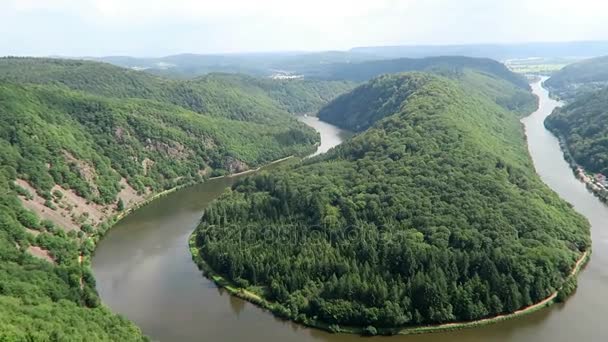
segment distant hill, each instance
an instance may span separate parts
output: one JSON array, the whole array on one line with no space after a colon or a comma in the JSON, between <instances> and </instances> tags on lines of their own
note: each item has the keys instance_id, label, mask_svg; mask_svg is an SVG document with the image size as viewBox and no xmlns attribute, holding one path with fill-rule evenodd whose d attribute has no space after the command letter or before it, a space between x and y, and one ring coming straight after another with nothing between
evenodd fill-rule
<instances>
[{"instance_id":1,"label":"distant hill","mask_svg":"<svg viewBox=\"0 0 608 342\"><path fill-rule=\"evenodd\" d=\"M354 331L369 334L398 332L398 327L473 320L514 311L542 300L564 283L581 252L590 248L589 224L540 180L530 159L518 113L509 112L481 91L475 91L458 80L419 72L380 76L338 98L321 111L347 128L359 127L361 132L326 154L300 163L241 180L207 209L196 234L197 252L205 263L201 266L224 277L224 284L248 290L245 294L279 316L333 331ZM234 236L246 237L247 248Z\"/></svg>"},{"instance_id":2,"label":"distant hill","mask_svg":"<svg viewBox=\"0 0 608 342\"><path fill-rule=\"evenodd\" d=\"M570 103L563 107L556 109L545 121L546 127L562 138L575 162L580 164L588 171L594 173L602 173L608 176L608 87L604 89L580 94L572 99Z\"/></svg>"},{"instance_id":3,"label":"distant hill","mask_svg":"<svg viewBox=\"0 0 608 342\"><path fill-rule=\"evenodd\" d=\"M527 80L521 76L513 73L501 63L494 60L483 58L474 58L458 56L444 56L440 57L432 57L415 59L409 58L405 58L386 60L369 61L357 63L339 63L331 64L326 66L316 74L310 74L310 76L318 77L324 79L333 79L359 81L365 81L383 74L387 74L411 71L452 72L458 72L464 69L474 69L489 74L507 81L523 89L530 89Z\"/></svg>"},{"instance_id":4,"label":"distant hill","mask_svg":"<svg viewBox=\"0 0 608 342\"><path fill-rule=\"evenodd\" d=\"M375 60L407 58L418 58L448 56L462 56L482 58L490 58L501 61L512 59L522 59L534 57L547 58L586 58L608 54L608 41L580 41L578 42L546 42L511 44L427 45L384 46L372 47L358 47L345 51L297 52L252 53L215 55L197 54L182 54L151 58L137 58L126 56L91 57L89 59L106 62L129 68L142 69L150 73L179 78L191 78L214 72L241 73L263 77L267 77L278 74L290 75L318 73L328 64L339 63L356 63Z\"/></svg>"},{"instance_id":5,"label":"distant hill","mask_svg":"<svg viewBox=\"0 0 608 342\"><path fill-rule=\"evenodd\" d=\"M212 74L189 80L173 80L160 77L143 72L121 68L105 63L76 60L26 58L0 58L0 80L23 83L62 85L70 89L103 96L123 98L140 98L171 103L200 113L240 120L274 124L281 124L288 120L293 120L284 112L299 113L314 112L321 106L338 95L355 87L352 83L340 81L319 81L292 79L282 80L262 79L244 75L224 74Z\"/></svg>"},{"instance_id":6,"label":"distant hill","mask_svg":"<svg viewBox=\"0 0 608 342\"><path fill-rule=\"evenodd\" d=\"M571 64L556 72L544 84L554 93L566 99L572 99L578 93L596 90L608 86L608 56L603 56L584 60L576 63Z\"/></svg>"},{"instance_id":7,"label":"distant hill","mask_svg":"<svg viewBox=\"0 0 608 342\"><path fill-rule=\"evenodd\" d=\"M160 75L181 78L191 78L211 73L241 73L261 77L269 77L275 75L296 75L324 64L344 62L354 62L382 58L376 56L360 53L340 51L327 51L306 53L300 52L235 54L221 55L184 54L153 58L137 58L125 56L91 57L87 59L111 63L119 66L141 70Z\"/></svg>"},{"instance_id":8,"label":"distant hill","mask_svg":"<svg viewBox=\"0 0 608 342\"><path fill-rule=\"evenodd\" d=\"M539 42L504 44L476 44L454 45L415 45L393 46L361 47L351 49L350 52L380 56L386 58L398 58L402 57L417 58L436 56L457 55L461 56L490 58L498 60L514 59L534 57L590 57L604 55L608 54L608 41L576 41L572 42Z\"/></svg>"},{"instance_id":9,"label":"distant hill","mask_svg":"<svg viewBox=\"0 0 608 342\"><path fill-rule=\"evenodd\" d=\"M526 79L509 71L504 65L493 60L463 57L432 57L420 59L402 59L334 65L329 66L325 76L329 78L361 80L384 74L407 71L426 71L457 80L471 92L480 93L492 99L498 104L507 109L526 115L533 111L536 107L536 99L529 91L529 86ZM372 89L364 87L357 88L354 92L363 92L358 98L343 96L339 97L321 110L318 115L322 120L356 131L365 130L378 119L383 117L388 113L394 113L396 109L389 105L396 106L403 102L401 98L393 99L392 96L405 96L408 92L394 92L394 86L377 86L384 81L396 80L393 77L378 78ZM378 112L370 110L370 106L382 109ZM410 85L402 84L409 89Z\"/></svg>"}]
</instances>

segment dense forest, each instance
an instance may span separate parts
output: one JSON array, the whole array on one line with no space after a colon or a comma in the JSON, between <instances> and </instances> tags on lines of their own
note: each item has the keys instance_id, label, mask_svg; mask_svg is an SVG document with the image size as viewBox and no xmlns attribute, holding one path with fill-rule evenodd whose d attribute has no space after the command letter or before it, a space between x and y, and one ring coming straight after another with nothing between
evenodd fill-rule
<instances>
[{"instance_id":1,"label":"dense forest","mask_svg":"<svg viewBox=\"0 0 608 342\"><path fill-rule=\"evenodd\" d=\"M94 153L85 137L91 136L77 131L82 125L71 127L71 123L76 124L76 120L60 125L67 115L62 118L57 111L42 107L37 103L45 93L34 95L22 87L2 84L0 88L0 212L0 341L82 341L99 340L111 341L144 340L137 327L100 306L95 287L95 282L90 270L79 262L78 255L91 252L92 246L85 243L81 244L75 231L66 233L63 228L48 220L42 220L31 211L24 208L18 196L31 197L32 193L14 183L17 177L27 178L41 189L41 193L49 198L47 210L51 211L53 195L48 190L55 177L61 183L83 192L84 196L91 196L91 186L74 167L65 161L53 165L53 170L47 169L44 163L61 159L60 146L68 146L72 149ZM109 193L115 193L115 177L121 178L115 173L109 173L107 168L108 158L96 159L100 164L100 184L108 184ZM31 248L42 248L52 260L43 260L32 255ZM83 232L90 226L83 225L79 235L84 238ZM63 139L54 140L60 133ZM103 198L111 198L104 191ZM48 123L43 121L42 116L46 116ZM62 129L68 129L64 137Z\"/></svg>"},{"instance_id":2,"label":"dense forest","mask_svg":"<svg viewBox=\"0 0 608 342\"><path fill-rule=\"evenodd\" d=\"M278 315L307 324L325 324L335 332L346 326L366 327L366 333L386 332L388 327L430 324L477 319L510 312L542 300L562 285L581 253L590 247L589 223L545 185L536 174L527 150L518 114L507 110L486 93L474 91L464 82L424 73L408 73L379 77L334 101L321 111L328 118L342 118L334 121L364 131L326 154L267 173L263 173L242 179L207 209L195 236L196 251L209 267L231 283L271 302L270 308Z\"/></svg>"},{"instance_id":3,"label":"dense forest","mask_svg":"<svg viewBox=\"0 0 608 342\"><path fill-rule=\"evenodd\" d=\"M183 78L187 79L212 73L237 73L250 75L258 77L267 77L279 74L286 75L300 74L309 70L316 70L322 65L331 63L358 62L384 58L373 54L344 51L325 51L321 52L306 52L302 53L290 52L215 55L193 54L188 53L155 58L139 58L124 56L111 56L98 58L94 60L105 62L124 67L142 69L149 73L175 78Z\"/></svg>"},{"instance_id":4,"label":"dense forest","mask_svg":"<svg viewBox=\"0 0 608 342\"><path fill-rule=\"evenodd\" d=\"M154 58L138 58L126 56L110 56L92 59L125 67L143 69L149 73L181 78L190 78L216 72L241 73L261 77L265 77L277 74L288 74L323 75L322 71L330 64L358 63L362 62L406 58L423 58L435 56L465 56L498 60L527 59L533 56L540 58L569 58L575 56L598 56L608 54L608 44L604 41L580 41L576 42L554 42L510 44L426 45L390 46L358 47L343 51L258 53L228 54L197 54L187 53Z\"/></svg>"},{"instance_id":5,"label":"dense forest","mask_svg":"<svg viewBox=\"0 0 608 342\"><path fill-rule=\"evenodd\" d=\"M124 98L141 98L174 104L199 113L239 120L270 124L283 124L292 117L285 115L285 111L295 114L313 112L338 95L354 88L354 83L346 81L329 81L296 79L282 80L275 80L236 74L225 74L215 73L188 80L171 80L139 71L121 68L108 64L88 61L38 58L9 58L0 58L0 80L16 83L25 83L64 86L70 89L107 97Z\"/></svg>"},{"instance_id":6,"label":"dense forest","mask_svg":"<svg viewBox=\"0 0 608 342\"><path fill-rule=\"evenodd\" d=\"M359 81L366 81L379 75L411 71L425 71L429 72L438 71L459 71L465 69L473 69L491 75L509 82L524 89L528 89L528 83L524 78L509 71L507 67L501 63L491 59L479 58L474 58L459 56L441 56L443 57L411 58L402 58L398 59L365 61L358 63L338 63L328 64L319 70L318 78L334 80L332 79Z\"/></svg>"},{"instance_id":7,"label":"dense forest","mask_svg":"<svg viewBox=\"0 0 608 342\"><path fill-rule=\"evenodd\" d=\"M338 94L354 87L350 82L257 79L240 75L214 74L186 81L164 79L157 76L100 63L71 60L24 58L1 58L0 67L0 341L87 341L96 340L119 341L143 340L141 331L131 323L102 307L95 289L95 281L88 264L95 242L112 224L112 217L132 205L127 199L141 201L163 190L218 175L242 171L286 156L308 154L314 150L320 138L315 131L298 120L291 114L314 111Z\"/></svg>"},{"instance_id":8,"label":"dense forest","mask_svg":"<svg viewBox=\"0 0 608 342\"><path fill-rule=\"evenodd\" d=\"M545 121L545 126L562 139L574 160L590 172L608 174L608 87L603 90L581 94L568 104L555 110Z\"/></svg>"},{"instance_id":9,"label":"dense forest","mask_svg":"<svg viewBox=\"0 0 608 342\"><path fill-rule=\"evenodd\" d=\"M253 123L201 115L174 105L145 100L119 100L87 95L51 86L5 84L0 85L0 118L0 154L3 166L11 168L46 197L51 197L50 190L56 183L76 191L79 196L101 204L112 203L120 190L119 181L122 176L137 190L142 192L148 187L154 192L196 180L208 172L242 171L248 166L256 166L287 156L311 151L318 140L317 133L294 120L292 127ZM87 179L75 164L91 165L94 174Z\"/></svg>"},{"instance_id":10,"label":"dense forest","mask_svg":"<svg viewBox=\"0 0 608 342\"><path fill-rule=\"evenodd\" d=\"M321 110L318 114L319 118L323 120L353 131L362 131L368 128L377 121L398 111L403 102L417 88L398 79L392 78L380 78L373 82L359 87L351 93L338 97ZM522 115L528 114L536 108L537 99L528 91L516 81L517 85L503 79L472 69L465 69L449 72L444 69L434 69L434 73L457 80L461 86L466 88L469 93L477 93L491 99L499 105L507 109Z\"/></svg>"},{"instance_id":11,"label":"dense forest","mask_svg":"<svg viewBox=\"0 0 608 342\"><path fill-rule=\"evenodd\" d=\"M333 66L333 77L351 79L366 79L382 74L412 70L429 72L456 80L471 93L477 93L489 98L505 109L516 112L523 116L533 111L536 107L536 98L530 93L528 83L524 78L511 72L502 64L492 60L461 57L438 57L422 59L405 59L364 62L359 64L346 64L339 66ZM346 95L338 98L320 111L318 116L325 121L356 131L363 131L380 118L394 113L411 90L409 86L404 84L400 84L401 91L395 91L396 84L381 84L377 82L355 89L361 95L355 98L351 95ZM395 81L386 78L385 82ZM332 71L327 74L332 76Z\"/></svg>"},{"instance_id":12,"label":"dense forest","mask_svg":"<svg viewBox=\"0 0 608 342\"><path fill-rule=\"evenodd\" d=\"M571 100L579 94L594 91L602 88L608 84L608 56L603 56L584 60L566 66L559 71L555 72L544 84L553 93L567 100Z\"/></svg>"}]
</instances>

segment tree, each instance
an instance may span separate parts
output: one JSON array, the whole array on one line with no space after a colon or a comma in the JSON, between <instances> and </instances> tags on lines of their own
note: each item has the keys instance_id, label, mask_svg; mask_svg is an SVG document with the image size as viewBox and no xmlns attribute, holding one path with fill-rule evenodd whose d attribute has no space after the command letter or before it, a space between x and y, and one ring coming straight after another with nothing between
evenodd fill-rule
<instances>
[{"instance_id":1,"label":"tree","mask_svg":"<svg viewBox=\"0 0 608 342\"><path fill-rule=\"evenodd\" d=\"M123 202L122 198L119 198L117 202L117 203L116 207L117 211L122 212L125 208L124 202Z\"/></svg>"}]
</instances>

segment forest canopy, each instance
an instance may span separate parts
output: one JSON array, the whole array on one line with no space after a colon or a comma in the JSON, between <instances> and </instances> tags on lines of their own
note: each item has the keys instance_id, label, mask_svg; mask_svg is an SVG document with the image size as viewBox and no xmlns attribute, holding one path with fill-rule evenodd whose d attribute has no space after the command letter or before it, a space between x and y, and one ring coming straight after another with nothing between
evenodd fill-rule
<instances>
[{"instance_id":1,"label":"forest canopy","mask_svg":"<svg viewBox=\"0 0 608 342\"><path fill-rule=\"evenodd\" d=\"M601 90L582 94L574 98L572 102L555 110L545 121L546 127L562 138L569 152L576 162L580 164L588 171L608 175L608 87Z\"/></svg>"},{"instance_id":2,"label":"forest canopy","mask_svg":"<svg viewBox=\"0 0 608 342\"><path fill-rule=\"evenodd\" d=\"M270 301L275 314L308 324L319 322L338 332L340 326L368 327L369 331L384 328L473 320L514 311L544 299L562 285L582 252L590 248L589 223L544 184L536 174L526 147L524 133L516 113L507 110L486 93L474 90L465 82L423 73L408 73L382 76L340 97L321 110L322 117L362 132L326 154L271 172L248 177L238 182L207 209L195 236L198 253L210 268L233 283Z\"/></svg>"},{"instance_id":3,"label":"forest canopy","mask_svg":"<svg viewBox=\"0 0 608 342\"><path fill-rule=\"evenodd\" d=\"M339 93L352 89L353 83L345 82L258 79L241 75L216 74L186 81L167 79L102 63L73 60L26 58L0 58L0 341L133 341L146 339L137 327L101 306L95 287L95 281L86 259L94 251L94 243L111 225L112 221L99 222L88 219L87 212L75 218L75 206L59 204L59 199L67 195L81 199L80 207L95 207L104 213L125 210L127 203L117 195L128 186L141 198L178 186L203 180L209 177L247 170L287 156L311 154L319 140L318 133L295 118L292 114L314 111ZM23 206L36 196L45 204L39 210L74 223L74 227L63 226L60 222L43 219Z\"/></svg>"},{"instance_id":4,"label":"forest canopy","mask_svg":"<svg viewBox=\"0 0 608 342\"><path fill-rule=\"evenodd\" d=\"M588 59L568 65L553 74L544 84L555 94L566 100L573 100L577 95L598 90L608 85L608 56L602 56Z\"/></svg>"}]
</instances>

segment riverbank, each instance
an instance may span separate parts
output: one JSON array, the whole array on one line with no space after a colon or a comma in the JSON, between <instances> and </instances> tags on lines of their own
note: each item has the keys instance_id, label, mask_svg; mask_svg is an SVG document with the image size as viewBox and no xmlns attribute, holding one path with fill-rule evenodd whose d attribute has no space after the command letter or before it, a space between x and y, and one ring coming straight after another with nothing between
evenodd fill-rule
<instances>
[{"instance_id":1,"label":"riverbank","mask_svg":"<svg viewBox=\"0 0 608 342\"><path fill-rule=\"evenodd\" d=\"M196 181L183 184L163 191L153 195L150 197L129 207L105 221L104 223L110 226L101 234L96 234L89 238L97 238L97 240L92 242L96 244L105 234L109 230L121 220L128 216L130 214L148 204L158 199L168 195L174 192L185 188L203 183L210 180L226 178L232 178L260 171L262 169L293 158L295 157L292 155L275 160L257 168L244 171L237 173L208 178L201 181Z\"/></svg>"},{"instance_id":2,"label":"riverbank","mask_svg":"<svg viewBox=\"0 0 608 342\"><path fill-rule=\"evenodd\" d=\"M257 172L261 170L262 169L281 162L294 158L296 157L292 155L279 159L275 160L269 163L259 167L255 169L252 169L244 171L237 173L230 174L222 176L218 176L209 178L208 180L220 179L226 177L232 178L248 174Z\"/></svg>"},{"instance_id":3,"label":"riverbank","mask_svg":"<svg viewBox=\"0 0 608 342\"><path fill-rule=\"evenodd\" d=\"M585 184L587 189L604 203L608 204L608 188L596 182L593 175L587 173L585 169L579 164L576 161L572 155L563 136L557 131L548 126L543 121L543 126L558 139L560 148L563 154L563 157L570 167L575 177L584 184ZM548 88L550 98L563 104L560 98Z\"/></svg>"},{"instance_id":4,"label":"riverbank","mask_svg":"<svg viewBox=\"0 0 608 342\"><path fill-rule=\"evenodd\" d=\"M448 323L440 325L414 328L406 328L399 332L401 334L413 334L431 332L449 331L475 327L490 324L496 323L530 314L555 303L558 295L563 286L562 286L545 299L537 303L521 309L509 314L505 314L470 322L462 322ZM579 258L571 272L564 282L565 285L571 278L576 278L582 269L590 260L590 251L585 251Z\"/></svg>"},{"instance_id":5,"label":"riverbank","mask_svg":"<svg viewBox=\"0 0 608 342\"><path fill-rule=\"evenodd\" d=\"M87 272L92 273L91 262L95 250L98 244L111 229L122 220L139 209L161 198L169 195L179 190L204 183L210 180L226 178L232 178L256 172L262 169L285 161L295 157L292 155L278 159L257 168L238 173L204 179L200 181L196 181L185 183L175 187L157 193L131 206L109 218L99 226L104 228L96 230L94 234L81 242L83 244L88 241L93 245L93 253L89 254L82 254L82 251L78 256L78 262L81 267L85 267Z\"/></svg>"},{"instance_id":6,"label":"riverbank","mask_svg":"<svg viewBox=\"0 0 608 342\"><path fill-rule=\"evenodd\" d=\"M585 185L588 190L604 203L608 205L608 189L604 186L602 184L598 184L594 178L594 175L590 174L579 164L576 161L570 152L564 138L556 132L552 130L548 127L545 127L550 131L558 138L560 147L563 152L563 156L566 161L570 167L572 171L574 176L581 182Z\"/></svg>"},{"instance_id":7,"label":"riverbank","mask_svg":"<svg viewBox=\"0 0 608 342\"><path fill-rule=\"evenodd\" d=\"M461 322L454 322L436 325L380 328L376 328L377 335L404 335L451 331L491 324L519 317L530 314L555 303L559 293L563 285L548 297L539 302L510 313L473 321ZM270 312L281 319L286 319L282 312L283 308L280 304L267 300L255 293L239 286L216 272L205 262L196 245L196 229L189 237L189 246L193 261L206 277L211 280L219 287L224 289L232 295L252 303ZM345 326L339 326L316 320L307 319L294 321L305 326L322 330L333 333L343 333L363 335L369 334L365 327ZM577 260L568 277L564 280L564 284L577 277L580 272L590 259L590 251L584 251Z\"/></svg>"}]
</instances>

